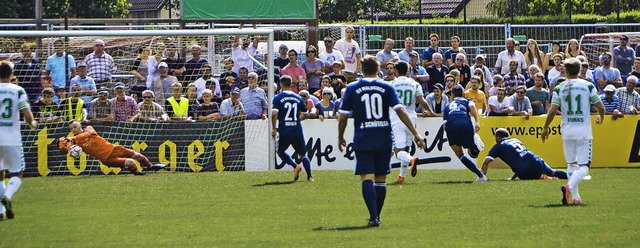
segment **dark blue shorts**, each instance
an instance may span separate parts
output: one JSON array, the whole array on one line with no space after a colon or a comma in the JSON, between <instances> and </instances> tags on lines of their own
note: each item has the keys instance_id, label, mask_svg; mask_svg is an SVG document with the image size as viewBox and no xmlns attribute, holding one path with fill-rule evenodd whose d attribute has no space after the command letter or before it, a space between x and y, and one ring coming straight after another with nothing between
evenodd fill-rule
<instances>
[{"instance_id":1,"label":"dark blue shorts","mask_svg":"<svg viewBox=\"0 0 640 248\"><path fill-rule=\"evenodd\" d=\"M301 133L288 133L283 135L282 132L279 137L278 144L278 153L284 152L285 150L289 148L289 146L293 146L294 149L297 154L306 155L306 146L304 138L304 135Z\"/></svg>"},{"instance_id":2,"label":"dark blue shorts","mask_svg":"<svg viewBox=\"0 0 640 248\"><path fill-rule=\"evenodd\" d=\"M390 146L389 148L374 150L355 150L356 162L356 167L354 173L356 175L370 174L374 174L378 176L386 175L390 173L390 161L392 154L392 150Z\"/></svg>"},{"instance_id":3,"label":"dark blue shorts","mask_svg":"<svg viewBox=\"0 0 640 248\"><path fill-rule=\"evenodd\" d=\"M475 148L474 137L473 139L475 133L474 129L470 121L453 121L451 122L447 122L445 126L445 130L447 135L447 139L450 145L455 145L460 146L466 148Z\"/></svg>"},{"instance_id":4,"label":"dark blue shorts","mask_svg":"<svg viewBox=\"0 0 640 248\"><path fill-rule=\"evenodd\" d=\"M540 179L541 175L553 176L553 169L546 164L542 159L538 159L538 160L530 162L525 172L522 173L522 175L517 174L518 178L522 179L523 180L535 180Z\"/></svg>"}]
</instances>

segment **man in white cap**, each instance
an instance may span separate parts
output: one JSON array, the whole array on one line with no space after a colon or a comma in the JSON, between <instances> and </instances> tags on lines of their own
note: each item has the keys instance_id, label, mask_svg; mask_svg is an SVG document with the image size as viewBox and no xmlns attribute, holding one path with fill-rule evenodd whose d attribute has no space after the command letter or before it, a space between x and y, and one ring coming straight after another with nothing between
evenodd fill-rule
<instances>
[{"instance_id":1,"label":"man in white cap","mask_svg":"<svg viewBox=\"0 0 640 248\"><path fill-rule=\"evenodd\" d=\"M90 104L97 92L96 84L93 78L87 75L87 64L83 61L79 61L77 67L78 75L71 79L71 85L80 85L81 89L81 99L87 104L87 108L89 108Z\"/></svg>"},{"instance_id":2,"label":"man in white cap","mask_svg":"<svg viewBox=\"0 0 640 248\"><path fill-rule=\"evenodd\" d=\"M158 71L160 72L160 76L154 80L151 89L155 95L154 101L160 105L164 105L166 99L172 96L172 92L171 85L176 82L179 82L177 78L169 75L169 65L165 62L160 62L158 65Z\"/></svg>"},{"instance_id":3,"label":"man in white cap","mask_svg":"<svg viewBox=\"0 0 640 248\"><path fill-rule=\"evenodd\" d=\"M610 115L611 115L614 120L618 118L618 117L622 117L624 116L622 112L620 110L620 102L618 96L615 95L616 88L612 85L607 85L603 91L605 92L599 96L605 108L605 114ZM593 106L592 105L592 109L595 110Z\"/></svg>"},{"instance_id":4,"label":"man in white cap","mask_svg":"<svg viewBox=\"0 0 640 248\"><path fill-rule=\"evenodd\" d=\"M107 86L103 83L111 82L112 74L116 72L117 67L112 57L104 51L105 42L99 38L94 41L94 52L86 56L84 60L88 67L88 75L100 86Z\"/></svg>"},{"instance_id":5,"label":"man in white cap","mask_svg":"<svg viewBox=\"0 0 640 248\"><path fill-rule=\"evenodd\" d=\"M240 96L240 90L237 88L233 88L230 92L230 98L224 99L220 105L220 115L222 119L229 119L234 117L244 119L245 115L244 108L242 102L239 100Z\"/></svg>"}]
</instances>

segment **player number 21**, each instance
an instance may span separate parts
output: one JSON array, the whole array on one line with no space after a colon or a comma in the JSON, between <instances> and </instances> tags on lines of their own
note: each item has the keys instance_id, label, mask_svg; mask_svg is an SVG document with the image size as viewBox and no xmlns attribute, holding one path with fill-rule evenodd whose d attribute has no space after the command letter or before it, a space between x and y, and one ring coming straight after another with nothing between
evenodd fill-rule
<instances>
[{"instance_id":1,"label":"player number 21","mask_svg":"<svg viewBox=\"0 0 640 248\"><path fill-rule=\"evenodd\" d=\"M297 105L298 104L293 104L289 102L285 102L284 106L287 110L284 120L287 121L297 121L298 116Z\"/></svg>"},{"instance_id":2,"label":"player number 21","mask_svg":"<svg viewBox=\"0 0 640 248\"><path fill-rule=\"evenodd\" d=\"M575 98L576 107L574 113L573 103L571 95L567 95L564 99L567 103L568 107L567 114L570 115L574 114L579 115L583 114L583 112L581 109L581 95L576 95Z\"/></svg>"},{"instance_id":3,"label":"player number 21","mask_svg":"<svg viewBox=\"0 0 640 248\"><path fill-rule=\"evenodd\" d=\"M366 118L369 120L374 119L381 119L383 116L383 112L382 99L381 95L377 93L371 94L366 93L361 96L361 100L364 104L366 114Z\"/></svg>"}]
</instances>

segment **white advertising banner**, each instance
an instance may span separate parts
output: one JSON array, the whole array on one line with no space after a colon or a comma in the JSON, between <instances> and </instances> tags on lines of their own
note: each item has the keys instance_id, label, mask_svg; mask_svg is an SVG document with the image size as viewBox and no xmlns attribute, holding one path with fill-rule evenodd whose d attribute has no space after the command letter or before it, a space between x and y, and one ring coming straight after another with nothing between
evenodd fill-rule
<instances>
[{"instance_id":1,"label":"white advertising banner","mask_svg":"<svg viewBox=\"0 0 640 248\"><path fill-rule=\"evenodd\" d=\"M315 119L302 121L306 142L307 154L310 159L313 170L353 170L355 165L355 154L351 147L351 143L353 139L353 120L349 119L345 134L345 138L348 144L344 153L338 150L338 124L336 119L326 119L322 121ZM417 118L417 129L426 140L426 148L418 150L414 143L411 148L410 154L419 158L418 169L460 169L465 168L448 144L442 123L442 118L438 117ZM248 142L245 152L247 160L246 171L267 170L274 167L266 165L267 157L251 159L257 154L255 149L264 149L267 145L257 141L276 142L271 139L267 140L265 132L246 132ZM246 121L247 127L254 126L246 130L252 129L271 130L267 127L259 128L255 127L266 124L266 121ZM291 166L284 164L277 155L275 169L292 170ZM391 162L393 167L399 167L399 162L393 155ZM287 152L292 155L294 149L290 147ZM251 137L257 135L261 137Z\"/></svg>"}]
</instances>

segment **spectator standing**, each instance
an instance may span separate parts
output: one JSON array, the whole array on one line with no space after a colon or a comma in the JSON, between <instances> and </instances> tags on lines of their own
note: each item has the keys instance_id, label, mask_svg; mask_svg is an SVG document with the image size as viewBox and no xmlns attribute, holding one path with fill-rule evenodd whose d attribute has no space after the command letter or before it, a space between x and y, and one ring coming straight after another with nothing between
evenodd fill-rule
<instances>
[{"instance_id":1,"label":"spectator standing","mask_svg":"<svg viewBox=\"0 0 640 248\"><path fill-rule=\"evenodd\" d=\"M302 67L306 73L306 77L308 85L310 91L314 91L320 89L320 84L321 78L324 74L322 70L324 63L320 60L317 59L318 50L314 45L310 45L307 50L307 59L303 62Z\"/></svg>"},{"instance_id":2,"label":"spectator standing","mask_svg":"<svg viewBox=\"0 0 640 248\"><path fill-rule=\"evenodd\" d=\"M172 120L179 121L190 121L191 117L188 114L190 101L189 103L189 99L182 96L183 92L182 84L178 82L174 82L171 86L171 90L172 94L171 97L167 98L164 105L167 113Z\"/></svg>"},{"instance_id":3,"label":"spectator standing","mask_svg":"<svg viewBox=\"0 0 640 248\"><path fill-rule=\"evenodd\" d=\"M345 38L338 40L335 44L335 48L343 54L344 60L344 67L343 72L347 78L348 82L355 81L357 73L360 71L361 50L358 43L353 39L355 35L355 29L351 26L347 26L345 29ZM294 82L297 79L293 78Z\"/></svg>"},{"instance_id":4,"label":"spectator standing","mask_svg":"<svg viewBox=\"0 0 640 248\"><path fill-rule=\"evenodd\" d=\"M634 60L633 65L633 71L629 73L628 77L629 76L634 75L632 76L640 77L640 57L636 57Z\"/></svg>"},{"instance_id":5,"label":"spectator standing","mask_svg":"<svg viewBox=\"0 0 640 248\"><path fill-rule=\"evenodd\" d=\"M414 51L415 40L411 37L406 37L404 43L404 49L398 53L399 60L406 61L404 62L410 63L410 56L415 52L417 55L417 51ZM418 61L420 61L419 58L419 54L418 57Z\"/></svg>"},{"instance_id":6,"label":"spectator standing","mask_svg":"<svg viewBox=\"0 0 640 248\"><path fill-rule=\"evenodd\" d=\"M489 91L489 87L485 79L484 73L482 69L481 68L477 68L473 70L473 76L479 77L480 78L479 85L479 90L483 92L485 95L485 101L488 96ZM472 87L468 84L466 89L470 89ZM486 108L482 108L485 110L486 112Z\"/></svg>"},{"instance_id":7,"label":"spectator standing","mask_svg":"<svg viewBox=\"0 0 640 248\"><path fill-rule=\"evenodd\" d=\"M105 42L99 38L94 41L94 52L91 53L84 58L84 62L86 62L88 69L88 74L95 82L99 87L105 86L109 86L108 84L110 83L112 78L112 74L116 73L117 67L111 55L107 54L104 50L105 46Z\"/></svg>"},{"instance_id":8,"label":"spectator standing","mask_svg":"<svg viewBox=\"0 0 640 248\"><path fill-rule=\"evenodd\" d=\"M82 90L80 85L74 83L71 88L71 97L65 99L60 102L61 115L65 121L75 120L81 122L86 120L87 116L87 110L85 101L80 98Z\"/></svg>"},{"instance_id":9,"label":"spectator standing","mask_svg":"<svg viewBox=\"0 0 640 248\"><path fill-rule=\"evenodd\" d=\"M486 60L485 55L481 54L477 54L475 58L473 67L472 68L475 72L475 69L482 69L483 73L483 77L490 88L491 87L493 86L493 74L485 64Z\"/></svg>"},{"instance_id":10,"label":"spectator standing","mask_svg":"<svg viewBox=\"0 0 640 248\"><path fill-rule=\"evenodd\" d=\"M390 38L387 38L384 42L384 48L378 52L377 51L376 57L380 64L381 71L383 71L383 76L387 75L386 71L381 68L385 68L387 64L397 62L399 59L399 54L394 51L393 50L394 44L394 40Z\"/></svg>"},{"instance_id":11,"label":"spectator standing","mask_svg":"<svg viewBox=\"0 0 640 248\"><path fill-rule=\"evenodd\" d=\"M201 99L202 94L203 90L208 88L207 85L210 84L214 84L215 89L213 90L213 94L214 94L220 97L222 94L221 95L220 85L219 81L212 77L211 74L211 68L208 63L207 65L206 63L202 65L201 70L201 74L202 76L195 81L195 83L197 90L197 99Z\"/></svg>"},{"instance_id":12,"label":"spectator standing","mask_svg":"<svg viewBox=\"0 0 640 248\"><path fill-rule=\"evenodd\" d=\"M640 109L640 94L634 90L637 86L638 82L638 78L634 76L630 76L627 80L625 87L621 87L616 89L616 95L620 101L620 111L626 114L638 114L638 109Z\"/></svg>"},{"instance_id":13,"label":"spectator standing","mask_svg":"<svg viewBox=\"0 0 640 248\"><path fill-rule=\"evenodd\" d=\"M393 80L397 77L395 69L395 64L393 63L387 63L385 67L385 74L382 80L385 81L389 82Z\"/></svg>"},{"instance_id":14,"label":"spectator standing","mask_svg":"<svg viewBox=\"0 0 640 248\"><path fill-rule=\"evenodd\" d=\"M435 116L442 117L443 112L446 105L447 107L448 103L448 98L443 96L444 88L443 84L438 83L434 85L434 89L432 93L430 93L426 96L425 100L435 115Z\"/></svg>"},{"instance_id":15,"label":"spectator standing","mask_svg":"<svg viewBox=\"0 0 640 248\"><path fill-rule=\"evenodd\" d=\"M506 96L506 92L504 88L498 88L495 96L491 96L488 100L489 108L488 116L505 116L509 115L513 111L509 108L510 104L510 99Z\"/></svg>"},{"instance_id":16,"label":"spectator standing","mask_svg":"<svg viewBox=\"0 0 640 248\"><path fill-rule=\"evenodd\" d=\"M508 96L510 96L514 94L516 89L520 86L526 86L526 81L524 76L518 72L518 70L519 62L516 60L512 60L509 64L510 71L511 72L506 75L504 75L503 80L503 87L504 87L506 91Z\"/></svg>"},{"instance_id":17,"label":"spectator standing","mask_svg":"<svg viewBox=\"0 0 640 248\"><path fill-rule=\"evenodd\" d=\"M202 76L201 69L203 65L208 64L208 60L201 57L201 48L198 44L190 46L190 51L193 57L186 61L185 66L186 71L184 72L185 80L187 84L193 82L197 79Z\"/></svg>"},{"instance_id":18,"label":"spectator standing","mask_svg":"<svg viewBox=\"0 0 640 248\"><path fill-rule=\"evenodd\" d=\"M148 67L148 73L146 79L146 83L147 89L152 89L153 84L154 80L160 76L160 71L159 73L158 67L159 63L163 60L163 52L165 51L165 47L164 43L160 42L159 42L157 43L156 44L156 53L155 55L148 58L147 69Z\"/></svg>"},{"instance_id":19,"label":"spectator standing","mask_svg":"<svg viewBox=\"0 0 640 248\"><path fill-rule=\"evenodd\" d=\"M146 85L147 80L146 76L148 76L149 72L149 60L151 53L151 47L143 47L140 51L137 57L134 61L131 72L134 76L134 80L132 85L130 89L130 93L136 95L137 99L141 99L142 95L142 91L147 90L147 83Z\"/></svg>"},{"instance_id":20,"label":"spectator standing","mask_svg":"<svg viewBox=\"0 0 640 248\"><path fill-rule=\"evenodd\" d=\"M115 119L116 121L121 122L127 121L138 112L138 106L133 98L125 95L126 90L126 86L121 82L116 82L114 85L114 91L116 96L111 100L114 111Z\"/></svg>"},{"instance_id":21,"label":"spectator standing","mask_svg":"<svg viewBox=\"0 0 640 248\"><path fill-rule=\"evenodd\" d=\"M626 82L627 76L632 70L632 65L635 58L635 51L630 47L628 47L628 43L629 39L625 34L620 37L620 42L619 46L615 47L613 50L613 56L615 64L614 65L620 72L622 79L622 83Z\"/></svg>"},{"instance_id":22,"label":"spectator standing","mask_svg":"<svg viewBox=\"0 0 640 248\"><path fill-rule=\"evenodd\" d=\"M434 88L436 84L440 84L445 85L445 75L449 74L449 69L447 66L443 66L443 59L442 54L438 53L434 53L432 56L432 65L428 66L426 70L429 80L426 87L422 88L424 92L433 92Z\"/></svg>"},{"instance_id":23,"label":"spectator standing","mask_svg":"<svg viewBox=\"0 0 640 248\"><path fill-rule=\"evenodd\" d=\"M137 114L130 118L130 121L145 122L161 122L170 120L168 116L161 105L153 101L154 95L153 91L149 90L145 90L142 94L142 101L137 105L139 109Z\"/></svg>"},{"instance_id":24,"label":"spectator standing","mask_svg":"<svg viewBox=\"0 0 640 248\"><path fill-rule=\"evenodd\" d=\"M293 81L292 84L292 91L296 93L298 92L298 83L301 79L305 79L306 81L306 73L304 69L300 66L299 67L297 63L298 53L293 49L292 49L288 51L289 63L282 71L282 75L287 75L291 77Z\"/></svg>"},{"instance_id":25,"label":"spectator standing","mask_svg":"<svg viewBox=\"0 0 640 248\"><path fill-rule=\"evenodd\" d=\"M586 54L580 49L578 41L575 39L571 39L568 43L566 47L564 55L565 59L572 58L574 58L580 55L586 56Z\"/></svg>"},{"instance_id":26,"label":"spectator standing","mask_svg":"<svg viewBox=\"0 0 640 248\"><path fill-rule=\"evenodd\" d=\"M467 84L471 78L472 74L470 66L466 63L466 55L463 53L458 53L455 58L455 63L449 67L449 71L458 70L460 73L459 78L458 76L459 84L464 88L466 88Z\"/></svg>"},{"instance_id":27,"label":"spectator standing","mask_svg":"<svg viewBox=\"0 0 640 248\"><path fill-rule=\"evenodd\" d=\"M63 88L66 87L67 80L71 79L76 73L76 64L73 56L66 53L65 50L65 46L62 40L56 39L54 42L54 47L55 53L47 58L45 76L49 76L53 84L54 90L57 92L59 88Z\"/></svg>"},{"instance_id":28,"label":"spectator standing","mask_svg":"<svg viewBox=\"0 0 640 248\"><path fill-rule=\"evenodd\" d=\"M511 96L510 107L513 107L513 111L510 115L518 115L526 117L528 119L529 117L532 113L532 109L530 100L526 95L526 87L522 85L517 87L515 94Z\"/></svg>"},{"instance_id":29,"label":"spectator standing","mask_svg":"<svg viewBox=\"0 0 640 248\"><path fill-rule=\"evenodd\" d=\"M546 113L549 107L549 91L543 88L544 78L544 74L540 72L533 75L532 79L534 79L534 85L526 90L526 95L529 99L531 104L532 109L532 115L541 115Z\"/></svg>"},{"instance_id":30,"label":"spectator standing","mask_svg":"<svg viewBox=\"0 0 640 248\"><path fill-rule=\"evenodd\" d=\"M109 89L105 87L101 87L98 91L98 97L92 100L90 104L91 107L89 113L88 120L92 122L109 122L115 120L114 115L113 103L109 99Z\"/></svg>"},{"instance_id":31,"label":"spectator standing","mask_svg":"<svg viewBox=\"0 0 640 248\"><path fill-rule=\"evenodd\" d=\"M623 85L620 72L617 68L611 66L612 55L608 52L604 52L600 57L600 62L601 66L595 69L595 79L597 83L598 90L601 91L609 84L613 84L616 87L620 87Z\"/></svg>"},{"instance_id":32,"label":"spectator standing","mask_svg":"<svg viewBox=\"0 0 640 248\"><path fill-rule=\"evenodd\" d=\"M20 86L24 88L29 100L29 102L31 105L37 101L40 97L41 90L46 87L41 80L41 76L42 72L39 62L33 58L32 50L33 46L31 43L23 43L21 46L22 59L15 64L14 74L17 78Z\"/></svg>"},{"instance_id":33,"label":"spectator standing","mask_svg":"<svg viewBox=\"0 0 640 248\"><path fill-rule=\"evenodd\" d=\"M213 95L212 91L208 89L204 89L202 93L202 98L203 102L196 108L196 120L200 121L207 120L219 120L220 118L219 107L218 103L212 101Z\"/></svg>"},{"instance_id":34,"label":"spectator standing","mask_svg":"<svg viewBox=\"0 0 640 248\"><path fill-rule=\"evenodd\" d=\"M166 62L161 62L158 66L158 71L160 72L160 76L154 80L151 90L154 92L154 101L157 103L162 105L165 104L165 100L171 96L172 92L171 87L175 82L179 82L177 78L169 75L169 68Z\"/></svg>"},{"instance_id":35,"label":"spectator standing","mask_svg":"<svg viewBox=\"0 0 640 248\"><path fill-rule=\"evenodd\" d=\"M234 62L234 66L232 70L237 73L239 73L240 68L246 68L250 72L252 72L254 67L252 58L249 53L248 48L251 42L247 37L240 38L240 36L235 36L234 41L232 45L232 58Z\"/></svg>"},{"instance_id":36,"label":"spectator standing","mask_svg":"<svg viewBox=\"0 0 640 248\"><path fill-rule=\"evenodd\" d=\"M31 106L36 121L40 123L48 123L64 121L63 120L60 115L59 106L53 101L55 93L53 88L48 87L43 89L41 95L42 97Z\"/></svg>"},{"instance_id":37,"label":"spectator standing","mask_svg":"<svg viewBox=\"0 0 640 248\"><path fill-rule=\"evenodd\" d=\"M552 79L560 75L563 70L563 62L564 58L563 54L559 53L554 55L553 56L553 65L554 65L547 73L547 78Z\"/></svg>"},{"instance_id":38,"label":"spectator standing","mask_svg":"<svg viewBox=\"0 0 640 248\"><path fill-rule=\"evenodd\" d=\"M333 66L336 61L340 61L341 69L344 64L344 57L341 51L337 50L338 49L334 50L334 41L329 35L323 39L325 50L319 54L319 59L324 62L324 66L323 71L327 74L333 72ZM286 62L288 63L288 59ZM286 55L286 50L285 53Z\"/></svg>"},{"instance_id":39,"label":"spectator standing","mask_svg":"<svg viewBox=\"0 0 640 248\"><path fill-rule=\"evenodd\" d=\"M81 90L80 89L80 94L81 98L84 102L87 109L90 109L90 103L93 99L97 92L96 84L93 78L87 75L87 64L83 61L79 61L77 67L78 75L71 79L71 85L79 85Z\"/></svg>"},{"instance_id":40,"label":"spectator standing","mask_svg":"<svg viewBox=\"0 0 640 248\"><path fill-rule=\"evenodd\" d=\"M611 115L614 120L619 117L623 117L624 115L620 110L620 103L619 99L615 94L616 88L612 85L607 85L603 91L605 92L599 96L604 106L605 110L605 114ZM592 105L592 114L598 110Z\"/></svg>"},{"instance_id":41,"label":"spectator standing","mask_svg":"<svg viewBox=\"0 0 640 248\"><path fill-rule=\"evenodd\" d=\"M423 67L427 68L432 65L434 64L433 57L434 53L444 54L444 52L439 46L439 35L435 33L431 33L429 37L430 41L430 46L425 49L422 54L422 59L421 63Z\"/></svg>"},{"instance_id":42,"label":"spectator standing","mask_svg":"<svg viewBox=\"0 0 640 248\"><path fill-rule=\"evenodd\" d=\"M458 52L459 53L466 54L465 50L461 47L460 48L461 42L460 37L456 36L452 36L450 40L451 40L451 48L446 51L444 55L444 58L446 62L447 67L451 67L454 63L457 57Z\"/></svg>"},{"instance_id":43,"label":"spectator standing","mask_svg":"<svg viewBox=\"0 0 640 248\"><path fill-rule=\"evenodd\" d=\"M560 49L560 45L559 41L553 41L552 43L552 47L551 52L547 53L544 58L543 62L544 62L542 70L543 69L544 69L546 73L553 68L557 66L554 60L556 54L558 54L562 55L561 57L561 61L564 57L563 54ZM553 78L549 75L547 75L548 78Z\"/></svg>"},{"instance_id":44,"label":"spectator standing","mask_svg":"<svg viewBox=\"0 0 640 248\"><path fill-rule=\"evenodd\" d=\"M223 100L220 106L220 113L221 119L228 119L233 118L244 119L245 115L244 108L242 103L239 99L240 93L240 89L235 88L230 91L230 98Z\"/></svg>"},{"instance_id":45,"label":"spectator standing","mask_svg":"<svg viewBox=\"0 0 640 248\"><path fill-rule=\"evenodd\" d=\"M419 83L423 87L421 88L425 88L425 86L429 80L429 76L426 71L425 68L419 65L419 56L417 52L413 50L410 54L410 59L408 63L410 65L411 71L409 78L410 77L412 78ZM402 76L404 75L400 75L398 76Z\"/></svg>"},{"instance_id":46,"label":"spectator standing","mask_svg":"<svg viewBox=\"0 0 640 248\"><path fill-rule=\"evenodd\" d=\"M288 49L287 45L283 44L282 43L279 47L279 56L274 59L274 66L276 66L280 68L281 71L285 66L289 64L289 60L287 56Z\"/></svg>"},{"instance_id":47,"label":"spectator standing","mask_svg":"<svg viewBox=\"0 0 640 248\"><path fill-rule=\"evenodd\" d=\"M255 72L251 72L248 76L249 82L248 86L240 90L240 102L242 103L246 115L246 119L252 120L255 119L266 119L267 115L268 105L266 98L266 94L263 89L258 87L258 76Z\"/></svg>"},{"instance_id":48,"label":"spectator standing","mask_svg":"<svg viewBox=\"0 0 640 248\"><path fill-rule=\"evenodd\" d=\"M537 65L539 68L544 66L544 63L543 63L545 55L542 51L540 51L537 41L533 39L528 39L527 44L526 51L524 54L525 61L526 67L524 68L528 68L532 65ZM531 78L534 75L530 75Z\"/></svg>"},{"instance_id":49,"label":"spectator standing","mask_svg":"<svg viewBox=\"0 0 640 248\"><path fill-rule=\"evenodd\" d=\"M185 77L184 77L186 69L185 66L185 62L183 58L180 58L177 52L177 48L173 45L169 45L166 50L166 57L161 61L164 62L168 65L168 75L176 77L179 82L183 83L185 87L187 83L184 81ZM157 97L157 92L156 95Z\"/></svg>"},{"instance_id":50,"label":"spectator standing","mask_svg":"<svg viewBox=\"0 0 640 248\"><path fill-rule=\"evenodd\" d=\"M507 49L499 53L495 66L496 70L502 75L506 75L506 74L510 73L510 65L511 61L516 60L518 64L517 65L517 71L520 73L524 73L524 69L526 69L525 60L524 55L519 51L515 49L515 43L514 45L515 40L513 38L509 38L505 42L506 48Z\"/></svg>"}]
</instances>

